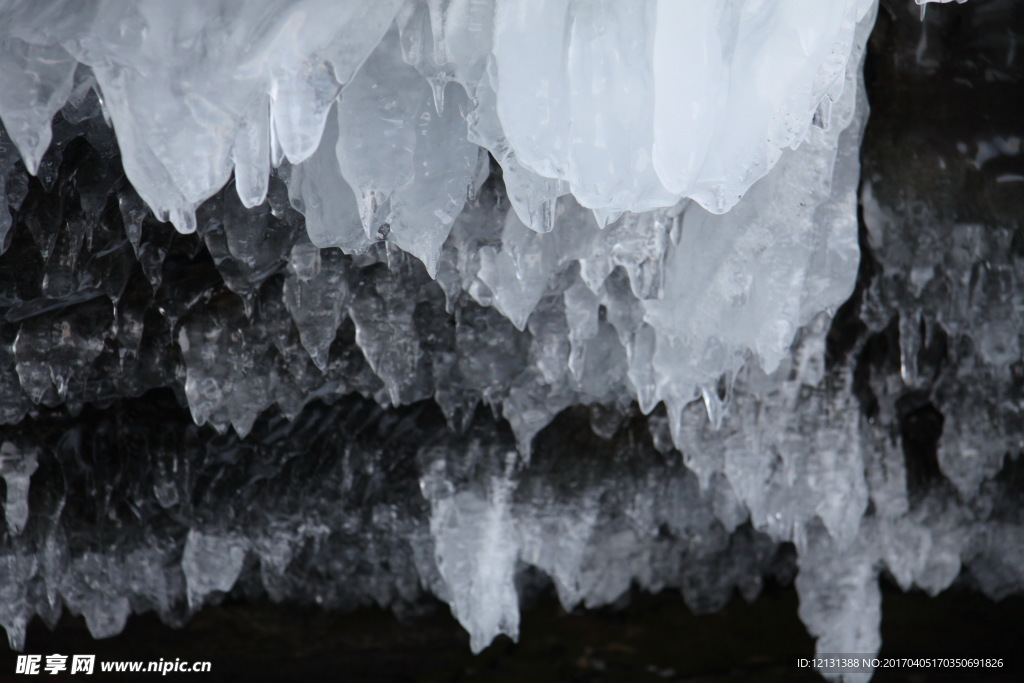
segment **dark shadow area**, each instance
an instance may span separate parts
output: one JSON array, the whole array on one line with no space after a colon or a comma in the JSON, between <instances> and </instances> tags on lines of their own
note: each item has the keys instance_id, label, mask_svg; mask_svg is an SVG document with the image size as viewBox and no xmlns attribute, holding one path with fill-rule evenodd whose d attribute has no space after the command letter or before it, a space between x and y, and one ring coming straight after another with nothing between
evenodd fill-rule
<instances>
[{"instance_id":1,"label":"dark shadow area","mask_svg":"<svg viewBox=\"0 0 1024 683\"><path fill-rule=\"evenodd\" d=\"M123 634L110 639L92 640L82 619L65 616L52 633L36 619L29 628L26 653L96 654L97 662L130 659L211 661L210 674L168 675L167 680L288 682L327 680L405 682L489 681L504 682L755 681L759 682L820 681L818 674L796 668L796 659L813 655L813 642L797 617L798 600L795 590L772 585L752 604L737 596L720 612L697 616L685 607L678 593L669 590L656 595L633 592L625 606L567 613L549 593L524 612L519 643L502 637L478 656L470 655L468 637L443 604L435 603L430 613L404 621L383 610L366 608L344 615L309 607L233 601L200 612L182 629L169 628L151 614L131 617ZM882 650L878 657L1004 657L1002 670L879 670L874 682L1018 681L1021 671L1020 643L1024 641L1024 598L1014 597L995 604L974 592L951 590L935 598L888 588L883 595ZM9 673L14 670L13 653L0 654L0 680L26 680ZM95 674L98 680L141 680L158 674Z\"/></svg>"}]
</instances>

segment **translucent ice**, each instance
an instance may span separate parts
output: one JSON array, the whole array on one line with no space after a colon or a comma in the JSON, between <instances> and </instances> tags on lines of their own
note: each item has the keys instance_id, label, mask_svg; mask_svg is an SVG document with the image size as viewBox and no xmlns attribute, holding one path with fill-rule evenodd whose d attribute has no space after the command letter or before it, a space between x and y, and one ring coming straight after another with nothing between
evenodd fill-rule
<instances>
[{"instance_id":1,"label":"translucent ice","mask_svg":"<svg viewBox=\"0 0 1024 683\"><path fill-rule=\"evenodd\" d=\"M279 254L299 241L276 221L286 218L273 185L282 180L313 245L393 262L400 250L417 257L444 288L449 307L461 290L526 332L531 321L567 337L567 356L555 342L532 350L549 398L542 409L529 405L530 375L505 367L493 381L467 378L484 401L502 406L523 444L568 400L601 401L626 393L648 410L665 400L673 416L702 392L717 423L713 384L752 358L770 372L786 353L797 329L821 311L834 310L851 291L857 258L855 217L856 151L866 110L858 83L860 59L876 6L869 0L836 0L826 3L645 2L628 10L616 2L325 2L181 3L145 0L126 10L118 3L46 1L41 12L15 1L6 8L5 57L18 61L0 116L33 173L45 147L47 123L66 98L78 118L90 86L116 134L124 173L155 216L187 233L199 229L230 290L242 296L250 319L257 287L281 265ZM283 297L312 359L320 370L346 305L370 366L382 379L393 404L446 392L451 372L421 363L420 348L392 344L395 330L413 330L415 301L376 304L364 294L381 287L349 287L342 277L306 278L295 273ZM272 339L251 343L186 320L176 336L187 364L185 392L197 421L248 431L258 412L274 402L275 377L250 372ZM45 331L26 327L17 346L19 375L34 401L61 401L76 377L72 366L46 376L32 356L46 347ZM34 230L45 257L58 250L46 295L62 295L75 287L65 271L80 247L46 221ZM131 243L155 287L166 247L142 245L143 217L133 192L120 199ZM475 221L472 206L489 172L485 148L499 164L504 184L503 220ZM233 172L238 198L217 194ZM438 398L454 410L468 401ZM238 348L246 361L225 360ZM393 328L380 329L381 310Z\"/></svg>"},{"instance_id":2,"label":"translucent ice","mask_svg":"<svg viewBox=\"0 0 1024 683\"><path fill-rule=\"evenodd\" d=\"M0 621L17 647L33 613L55 622L64 607L84 615L94 636L118 632L130 611L154 610L173 624L230 590L347 608L370 602L402 610L427 591L447 602L479 650L498 634L517 635L520 597L549 578L565 607L608 605L630 588L677 588L694 611L719 609L736 589L752 599L769 573L796 580L802 617L823 651L877 651L881 572L933 594L961 579L998 598L1024 587L1012 469L1021 446L1019 225L1019 131L965 144L949 154L977 171L997 219L965 215L954 186L940 202L868 173L862 180L863 238L873 254L854 300L832 321L857 277L859 153L866 108L859 69L875 3L857 2L621 2L181 2L11 2L0 5L0 179L6 204L0 212L0 461L8 533L0 541Z\"/></svg>"},{"instance_id":3,"label":"translucent ice","mask_svg":"<svg viewBox=\"0 0 1024 683\"><path fill-rule=\"evenodd\" d=\"M247 549L244 539L208 534L193 530L188 534L182 556L182 568L186 581L189 606L198 606L207 595L215 591L226 592L232 588L242 568Z\"/></svg>"},{"instance_id":4,"label":"translucent ice","mask_svg":"<svg viewBox=\"0 0 1024 683\"><path fill-rule=\"evenodd\" d=\"M29 503L28 498L30 479L38 466L37 455L34 451L22 452L11 442L4 442L0 448L0 476L4 479L6 486L6 496L4 506L7 528L10 533L16 535L20 533L26 524L29 513Z\"/></svg>"}]
</instances>

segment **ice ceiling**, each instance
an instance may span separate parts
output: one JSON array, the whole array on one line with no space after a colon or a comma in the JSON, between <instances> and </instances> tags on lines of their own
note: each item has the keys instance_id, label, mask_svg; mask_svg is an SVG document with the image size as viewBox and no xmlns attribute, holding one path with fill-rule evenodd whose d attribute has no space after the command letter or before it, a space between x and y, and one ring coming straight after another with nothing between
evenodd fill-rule
<instances>
[{"instance_id":1,"label":"ice ceiling","mask_svg":"<svg viewBox=\"0 0 1024 683\"><path fill-rule=\"evenodd\" d=\"M346 607L371 600L398 609L426 590L447 601L480 650L500 632L515 636L525 567L542 570L567 606L609 604L631 586L679 588L694 609L715 609L737 587L753 598L785 542L796 547L801 613L821 652L877 653L881 570L903 586L939 592L976 560L979 586L998 597L1024 583L1024 528L998 504L1004 454L1020 446L1020 403L1014 398L1019 296L1009 227L981 232L938 214L919 221L939 226L926 264L898 246L885 250L860 318L881 335L897 310L899 368L862 375L853 349L826 368L826 334L858 276L858 155L868 110L861 80L862 58L878 7L874 0L679 1L465 0L138 2L0 1L0 179L11 212L0 210L0 295L5 317L0 364L1 474L6 484L0 618L17 648L29 617L82 613L96 637L120 632L129 612L155 609L172 624L247 579L274 597ZM949 418L937 462L949 486L915 490L897 433L906 415L935 402ZM584 405L594 431L622 447L608 463L566 447L577 483L568 485L533 439L559 415ZM136 425L123 402L168 387L189 407L193 424ZM955 374L927 377L935 335L951 339L980 321L992 321ZM867 182L861 202L873 247L915 234ZM991 286L991 309L967 304L930 321L919 303L931 287L950 297ZM66 484L30 497L30 480L57 467ZM887 396L894 381L914 391L864 414L864 395ZM1006 137L991 156L1019 155L1020 139ZM316 483L301 483L302 457L316 458ZM646 414L638 443L615 436ZM34 427L56 411L65 417L58 432ZM437 405L447 424L431 423L425 403ZM1005 388L978 396L979 380ZM105 409L90 425L73 417ZM84 524L94 514L124 522Z\"/></svg>"}]
</instances>

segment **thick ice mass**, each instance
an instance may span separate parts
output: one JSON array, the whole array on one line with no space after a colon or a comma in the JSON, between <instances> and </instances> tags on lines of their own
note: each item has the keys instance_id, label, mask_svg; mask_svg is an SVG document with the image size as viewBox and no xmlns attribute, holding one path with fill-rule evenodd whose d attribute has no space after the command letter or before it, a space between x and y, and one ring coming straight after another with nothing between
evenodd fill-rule
<instances>
[{"instance_id":1,"label":"thick ice mass","mask_svg":"<svg viewBox=\"0 0 1024 683\"><path fill-rule=\"evenodd\" d=\"M50 140L48 121L71 95L77 69L90 68L118 137L127 176L158 217L169 218L185 233L195 229L194 210L234 175L239 195L248 207L262 202L271 165L309 160L319 146L327 117L338 117L342 133L336 155L348 184L364 202L363 217L371 236L380 217L415 210L432 215L458 213L458 196L438 175L455 183L459 172L459 121L473 125L472 140L495 154L535 205L569 192L602 216L669 206L688 196L714 212L725 211L774 166L783 150L800 145L816 112L823 117L843 92L845 67L855 47L855 27L872 9L872 0L784 1L770 3L645 1L639 5L562 0L385 2L274 1L168 4L160 0L131 3L10 0L3 8L4 77L0 116L31 171L35 171ZM450 217L434 228L414 213L405 245L417 245L418 233L447 232ZM438 168L428 172L416 158L417 140L432 146L427 158ZM379 138L388 152L371 160L359 148ZM524 222L543 230L543 221L517 205ZM416 202L437 202L447 195L457 205L426 208ZM433 101L433 115L424 108L425 98Z\"/></svg>"},{"instance_id":2,"label":"thick ice mass","mask_svg":"<svg viewBox=\"0 0 1024 683\"><path fill-rule=\"evenodd\" d=\"M601 216L670 206L690 196L715 213L725 211L778 161L782 150L800 145L816 113L824 115L843 92L845 67L855 48L855 26L872 11L872 0L683 3L649 0L638 5L556 1L304 2L176 3L148 0L136 3L11 0L3 7L5 78L0 116L31 171L35 171L50 140L48 121L72 94L77 69L90 71L118 137L126 174L158 217L171 218L182 232L194 230L194 209L234 175L239 195L248 207L262 202L271 165L304 163L319 147L327 117L337 117L342 134L335 153L348 185L365 204L363 217L372 238L380 218L412 209L414 196L392 197L403 188L417 190L431 200L460 197L436 177L458 173L459 141L467 136L446 108L471 127L470 139L491 151L517 183L525 205L551 200L568 192ZM420 151L438 170L427 172L415 161L417 140L432 147ZM517 202L523 221L541 231L547 226ZM383 139L383 155L367 155L365 145ZM433 232L426 224L416 224L409 232ZM431 215L459 210L438 206Z\"/></svg>"},{"instance_id":3,"label":"thick ice mass","mask_svg":"<svg viewBox=\"0 0 1024 683\"><path fill-rule=\"evenodd\" d=\"M796 582L802 618L823 652L877 652L882 573L935 594L969 571L972 583L995 598L1024 586L1020 520L1006 454L1021 450L1019 237L1012 198L993 192L994 217L979 218L868 175L862 180L859 157L867 111L860 66L878 5L872 0L691 1L469 0L169 2L0 1L0 340L0 459L6 532L0 545L0 621L18 648L33 614L53 624L64 608L83 616L97 638L121 631L130 612L152 610L173 624L232 589L344 608L369 603L407 610L427 591L447 602L479 651L500 634L518 634L520 596L549 580L566 608L611 604L630 588L678 588L694 611L719 609L735 589L752 600L767 574ZM1014 187L1021 146L1016 130L951 151ZM859 277L858 206L873 259L849 310L833 320ZM170 401L171 392L190 413L188 424L156 419L145 402ZM569 437L544 429L569 414ZM935 472L917 462L915 452L935 452Z\"/></svg>"},{"instance_id":4,"label":"thick ice mass","mask_svg":"<svg viewBox=\"0 0 1024 683\"><path fill-rule=\"evenodd\" d=\"M224 232L227 250L253 270L253 241L263 228L242 209L267 203L272 173L282 179L314 245L362 255L378 240L419 258L450 298L459 287L524 330L529 320L559 315L545 300L565 288L570 355L547 358L544 385L557 384L566 368L587 400L603 400L608 388L587 381L604 355L646 410L665 400L674 414L705 388L753 357L770 371L785 353L797 328L821 310L833 310L850 292L856 265L855 156L864 115L857 84L861 54L875 8L870 0L684 3L494 2L336 2L168 3L68 2L41 3L9 2L3 7L5 78L0 115L29 172L37 173L50 137L48 122L59 108L88 100L90 90L115 131L126 177L156 217L189 234L205 219L196 210L233 176L239 201L225 197ZM501 234L482 243L480 222L457 223L488 173L487 151L499 162L511 207ZM196 420L221 422L211 404L240 394L209 387L211 360L200 374L190 361L186 389ZM395 404L411 400L399 387L407 371L370 358ZM510 411L525 444L541 422L524 421ZM610 311L609 328L572 321L593 320L599 308ZM255 416L235 412L229 421L244 432ZM287 297L298 320L306 315L291 285ZM326 329L311 354L322 369ZM749 189L755 197L719 219ZM620 266L630 286L616 286ZM193 348L183 327L183 351ZM317 333L302 333L308 349Z\"/></svg>"}]
</instances>

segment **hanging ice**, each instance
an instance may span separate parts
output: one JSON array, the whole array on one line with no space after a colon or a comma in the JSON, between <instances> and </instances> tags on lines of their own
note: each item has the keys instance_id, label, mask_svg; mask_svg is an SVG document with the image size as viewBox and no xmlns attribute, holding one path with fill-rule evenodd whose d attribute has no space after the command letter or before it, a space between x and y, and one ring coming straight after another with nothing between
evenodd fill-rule
<instances>
[{"instance_id":1,"label":"hanging ice","mask_svg":"<svg viewBox=\"0 0 1024 683\"><path fill-rule=\"evenodd\" d=\"M138 492L146 531L129 548L86 549L64 529L63 497L36 484L58 448L76 477L91 482L87 455L109 432L38 449L16 433L0 449L8 545L0 547L0 619L17 647L33 612L55 620L63 605L84 615L95 636L117 632L131 609L154 609L173 623L237 584L332 605L405 604L425 588L449 603L479 650L498 634L517 634L524 566L545 572L566 607L611 603L631 586L678 586L693 609L716 609L735 587L752 597L780 542L796 547L802 617L823 648L876 651L882 567L903 587L942 591L972 562L985 592L1001 596L1020 586L1018 526L970 500L992 491L1016 432L1005 426L997 439L971 425L1020 423L1018 403L961 389L967 373L1006 388L1019 352L1012 234L934 220L921 235L946 230L942 249L906 250L908 232L865 181L864 225L886 271L865 299L864 325L897 336L898 370L864 377L855 360L823 361L830 317L853 289L859 254L856 214L860 138L867 111L860 80L861 59L876 7L871 0L617 2L476 0L192 2L0 1L0 176L8 210L1 211L0 420L8 425L169 387L189 406L192 425L145 444ZM949 335L979 329L971 363L930 396L948 417L935 465L956 494L917 491L894 438L908 413L928 418L929 353ZM534 437L570 405L604 438L628 430L622 459L599 464L580 457L561 492L550 445L535 448ZM889 383L914 390L864 421L855 397ZM191 468L199 461L232 496L203 498ZM444 413L426 428L399 407L432 402ZM386 491L395 443L408 451L393 500ZM321 450L332 457L312 476L285 467ZM957 306L930 317L921 302L951 290ZM294 559L321 562L327 579L296 578ZM1014 156L1020 139L1003 135L984 154ZM506 419L513 433L479 434L487 414ZM649 419L632 430L634 401ZM96 519L118 514L101 498ZM273 445L251 449L251 431Z\"/></svg>"},{"instance_id":2,"label":"hanging ice","mask_svg":"<svg viewBox=\"0 0 1024 683\"><path fill-rule=\"evenodd\" d=\"M118 137L129 179L158 216L172 216L180 230L191 231L195 206L225 184L233 168L240 196L247 207L263 200L271 164L303 162L315 152L334 101L341 95L342 140L337 151L347 181L371 204L370 190L377 190L377 212L398 188L418 187L438 198L453 192L417 179L400 153L413 154L417 137L428 137L435 155L466 135L449 125L416 130L414 121L432 118L422 107L422 94L433 90L434 115L444 120L446 105L474 124L471 138L488 148L518 181L542 193L572 192L582 204L608 214L669 206L688 196L715 212L725 211L778 161L782 150L800 145L816 112L823 117L843 92L845 67L854 49L854 26L871 12L872 0L741 2L574 2L570 0L378 2L184 2L170 6L161 0L132 3L10 0L3 6L5 81L0 116L32 171L49 141L47 122L71 94L77 63L91 69ZM364 146L379 134L391 155L371 161ZM370 163L382 168L382 177L358 165ZM394 20L401 36L384 38Z\"/></svg>"},{"instance_id":3,"label":"hanging ice","mask_svg":"<svg viewBox=\"0 0 1024 683\"><path fill-rule=\"evenodd\" d=\"M77 102L93 87L115 131L126 174L156 216L189 233L197 227L196 208L234 176L238 196L246 208L265 202L272 169L285 180L313 244L359 254L381 239L421 259L430 275L455 283L523 328L556 280L573 290L573 267L592 298L566 300L572 351L567 359L548 359L569 369L582 392L597 400L608 388L589 381L600 348L621 348L630 390L647 410L662 399L676 412L724 373L733 373L751 356L771 371L801 325L822 310L833 310L851 290L857 257L853 187L863 106L857 107L860 54L875 10L872 0L741 2L576 2L572 0L327 2L167 2L8 2L1 10L8 80L0 98L0 117L33 172L49 139L47 123L66 98ZM499 162L513 209L501 236L487 245L457 227L457 217L487 175L485 148ZM595 316L599 306L607 309L613 334L575 329L572 319ZM189 367L190 396L197 420L218 419L198 402L200 379ZM251 224L226 233L236 256L241 232L260 229ZM630 287L615 290L613 270L623 267ZM456 262L441 256L446 239L462 255ZM725 217L716 219L750 189L751 198ZM230 422L243 428L253 418L236 415Z\"/></svg>"}]
</instances>

